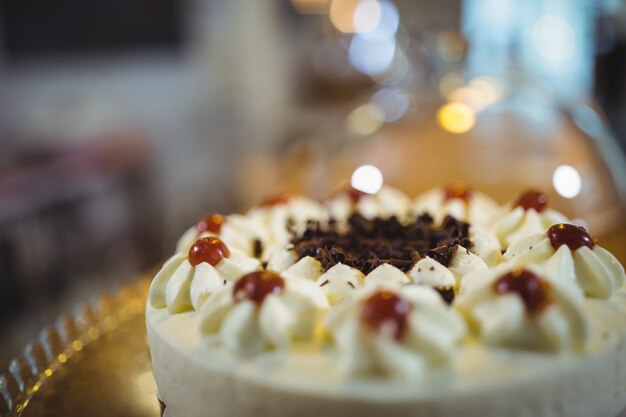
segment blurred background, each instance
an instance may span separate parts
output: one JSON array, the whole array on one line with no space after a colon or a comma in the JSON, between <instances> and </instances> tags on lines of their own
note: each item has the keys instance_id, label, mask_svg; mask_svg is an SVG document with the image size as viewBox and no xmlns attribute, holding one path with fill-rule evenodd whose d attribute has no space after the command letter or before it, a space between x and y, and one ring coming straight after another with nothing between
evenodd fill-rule
<instances>
[{"instance_id":1,"label":"blurred background","mask_svg":"<svg viewBox=\"0 0 626 417\"><path fill-rule=\"evenodd\" d=\"M622 255L625 250L623 226L626 189L626 0L205 0L58 0L51 3L31 0L0 0L0 364L6 363L42 328L76 303L131 279L166 257L183 231L205 213L242 211L264 197L284 191L299 192L321 199L347 180L360 165L374 165L386 182L414 195L434 186L463 181L505 202L529 187L547 191L553 206L585 224Z\"/></svg>"}]
</instances>

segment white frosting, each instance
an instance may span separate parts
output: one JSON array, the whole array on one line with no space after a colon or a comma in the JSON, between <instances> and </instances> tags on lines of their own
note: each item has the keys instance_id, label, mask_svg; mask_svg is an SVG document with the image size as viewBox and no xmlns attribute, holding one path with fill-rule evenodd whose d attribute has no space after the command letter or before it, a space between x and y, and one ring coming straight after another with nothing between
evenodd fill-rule
<instances>
[{"instance_id":1,"label":"white frosting","mask_svg":"<svg viewBox=\"0 0 626 417\"><path fill-rule=\"evenodd\" d=\"M387 263L383 263L367 274L364 281L366 288L378 287L385 286L385 287L389 286L393 287L409 283L411 282L409 276L393 265Z\"/></svg>"},{"instance_id":2,"label":"white frosting","mask_svg":"<svg viewBox=\"0 0 626 417\"><path fill-rule=\"evenodd\" d=\"M451 259L448 268L454 276L458 285L462 281L463 277L472 272L477 271L485 271L489 268L482 259L465 248L459 245Z\"/></svg>"},{"instance_id":3,"label":"white frosting","mask_svg":"<svg viewBox=\"0 0 626 417\"><path fill-rule=\"evenodd\" d=\"M153 280L150 288L149 297L150 304L156 308L166 308L171 315L189 310L199 310L202 305L211 294L247 273L258 269L262 266L258 260L249 257L234 249L230 249L230 257L221 259L215 266L203 262L194 267L189 262L185 253L178 253L168 259Z\"/></svg>"},{"instance_id":4,"label":"white frosting","mask_svg":"<svg viewBox=\"0 0 626 417\"><path fill-rule=\"evenodd\" d=\"M409 275L414 283L420 285L425 285L431 287L447 288L449 287L454 288L456 285L455 275L447 268L430 257L425 257L418 261L409 272Z\"/></svg>"},{"instance_id":5,"label":"white frosting","mask_svg":"<svg viewBox=\"0 0 626 417\"><path fill-rule=\"evenodd\" d=\"M359 198L358 202L355 205L346 192L340 192L325 202L331 215L330 216L340 222L346 221L355 211L367 218L371 219L376 217L387 218L395 216L401 219L405 219L410 211L411 201L409 197L399 190L388 186L383 186L379 192L375 194L366 194Z\"/></svg>"},{"instance_id":6,"label":"white frosting","mask_svg":"<svg viewBox=\"0 0 626 417\"><path fill-rule=\"evenodd\" d=\"M447 215L451 215L457 219L471 223L473 225L486 225L500 209L499 205L492 199L484 194L476 191L472 191L472 195L467 202L461 199L455 198L446 201L444 188L436 188L428 191L419 196L413 201L412 208L413 212L419 215L423 213L429 213L438 225Z\"/></svg>"},{"instance_id":7,"label":"white frosting","mask_svg":"<svg viewBox=\"0 0 626 417\"><path fill-rule=\"evenodd\" d=\"M199 234L196 224L185 231L178 241L176 247L176 253L187 253L191 247L199 237L200 233Z\"/></svg>"},{"instance_id":8,"label":"white frosting","mask_svg":"<svg viewBox=\"0 0 626 417\"><path fill-rule=\"evenodd\" d=\"M500 294L493 288L497 279L512 271L511 267L503 266L487 272L479 272L480 276L472 276L462 283L461 289L455 301L454 307L462 313L476 330L480 338L488 344L509 346L521 348L558 350L583 349L588 336L587 324L583 312L583 295L578 287L556 280L548 278L548 274L536 268L529 269L545 281L550 302L544 309L534 312L529 312L521 298L517 293Z\"/></svg>"},{"instance_id":9,"label":"white frosting","mask_svg":"<svg viewBox=\"0 0 626 417\"><path fill-rule=\"evenodd\" d=\"M502 247L497 237L486 229L479 226L475 226L471 225L469 229L469 237L473 244L471 251L483 260L485 264L491 267L495 266L502 261Z\"/></svg>"},{"instance_id":10,"label":"white frosting","mask_svg":"<svg viewBox=\"0 0 626 417\"><path fill-rule=\"evenodd\" d=\"M562 214L554 210L548 208L539 213L535 209L531 208L527 210L521 207L514 207L510 204L506 206L506 212L495 219L491 225L490 229L498 238L503 248L507 248L512 242L531 235L543 232L551 226L558 223L569 223L569 219Z\"/></svg>"},{"instance_id":11,"label":"white frosting","mask_svg":"<svg viewBox=\"0 0 626 417\"><path fill-rule=\"evenodd\" d=\"M318 278L317 283L326 295L330 304L333 305L349 299L355 294L355 290L363 285L365 279L365 275L357 269L343 264L336 264Z\"/></svg>"},{"instance_id":12,"label":"white frosting","mask_svg":"<svg viewBox=\"0 0 626 417\"><path fill-rule=\"evenodd\" d=\"M457 344L466 331L463 320L445 305L438 293L428 287L416 286L401 286L393 291L411 304L411 308L407 317L404 333L399 341L395 339L392 332L382 331L377 333L365 325L360 318L360 312L364 301L375 292L375 288L364 290L355 297L352 302L343 304L331 311L325 321L325 325L338 349L339 368L349 375L361 375L382 374L404 379L414 379L423 374L426 369L443 364L452 359Z\"/></svg>"},{"instance_id":13,"label":"white frosting","mask_svg":"<svg viewBox=\"0 0 626 417\"><path fill-rule=\"evenodd\" d=\"M259 306L248 299L238 303L234 301L232 288L224 288L214 294L201 309L200 330L210 343L215 342L237 355L252 355L265 350L288 348L293 343L312 339L315 327L321 313L328 308L328 303L324 294L315 283L305 279L292 278L285 280L285 288L278 294L269 294Z\"/></svg>"},{"instance_id":14,"label":"white frosting","mask_svg":"<svg viewBox=\"0 0 626 417\"><path fill-rule=\"evenodd\" d=\"M622 287L626 279L623 267L612 254L595 244L593 249L584 246L574 251L570 250L568 246L563 245L556 251L545 233L538 233L512 243L504 254L504 258L509 264L517 266L524 266L532 264L542 264L551 276L556 276L563 282L577 282L588 296L602 298L608 298L618 289Z\"/></svg>"},{"instance_id":15,"label":"white frosting","mask_svg":"<svg viewBox=\"0 0 626 417\"><path fill-rule=\"evenodd\" d=\"M357 202L357 211L362 214L365 218L371 219L376 217L387 218L394 216L400 219L404 219L407 215L410 209L411 201L409 197L401 191L397 189L384 185L378 193L371 195L365 195Z\"/></svg>"},{"instance_id":16,"label":"white frosting","mask_svg":"<svg viewBox=\"0 0 626 417\"><path fill-rule=\"evenodd\" d=\"M298 259L297 255L294 251L290 250L282 250L275 253L269 260L267 265L267 269L273 271L280 272L284 271L296 263Z\"/></svg>"},{"instance_id":17,"label":"white frosting","mask_svg":"<svg viewBox=\"0 0 626 417\"><path fill-rule=\"evenodd\" d=\"M314 282L318 280L320 276L324 273L324 269L319 261L309 256L306 256L299 260L281 273L281 276L288 279L295 278L303 278Z\"/></svg>"}]
</instances>

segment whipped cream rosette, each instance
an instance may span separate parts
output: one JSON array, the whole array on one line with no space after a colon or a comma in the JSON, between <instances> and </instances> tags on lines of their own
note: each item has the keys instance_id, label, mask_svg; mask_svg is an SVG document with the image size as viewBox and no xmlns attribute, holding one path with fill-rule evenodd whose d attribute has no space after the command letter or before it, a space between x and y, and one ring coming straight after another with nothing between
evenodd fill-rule
<instances>
[{"instance_id":1,"label":"whipped cream rosette","mask_svg":"<svg viewBox=\"0 0 626 417\"><path fill-rule=\"evenodd\" d=\"M458 343L465 333L466 329L462 318L447 306L436 292L431 288L413 285L399 286L395 288L385 285L362 290L348 303L343 304L330 311L324 321L324 325L337 349L338 363L341 369L348 375L373 375L380 374L407 379L417 378L430 368L444 365L452 359Z\"/></svg>"},{"instance_id":2,"label":"whipped cream rosette","mask_svg":"<svg viewBox=\"0 0 626 417\"><path fill-rule=\"evenodd\" d=\"M220 233L225 221L224 216L216 213L206 215L195 225L186 230L179 239L176 246L176 253L184 252L188 252L192 245L201 237L219 236Z\"/></svg>"},{"instance_id":3,"label":"whipped cream rosette","mask_svg":"<svg viewBox=\"0 0 626 417\"><path fill-rule=\"evenodd\" d=\"M536 267L520 268L503 265L486 272L481 272L467 276L456 299L454 307L466 317L471 326L487 344L536 350L582 350L588 337L587 324L583 310L583 294L579 287L549 277L548 273Z\"/></svg>"},{"instance_id":4,"label":"whipped cream rosette","mask_svg":"<svg viewBox=\"0 0 626 417\"><path fill-rule=\"evenodd\" d=\"M543 193L535 191L527 191L521 195L517 200L504 206L505 212L495 218L490 227L490 229L497 237L500 241L503 248L507 248L512 242L533 234L541 233L554 224L563 223L568 223L569 219L562 214L548 207L548 197Z\"/></svg>"},{"instance_id":5,"label":"whipped cream rosette","mask_svg":"<svg viewBox=\"0 0 626 417\"><path fill-rule=\"evenodd\" d=\"M599 298L609 298L614 292L622 287L626 278L623 267L611 253L599 246L583 227L570 224L558 224L551 227L545 232L532 235L512 243L504 255L504 259L511 265L522 266L533 264L542 264L550 274L565 282L577 282L588 296Z\"/></svg>"},{"instance_id":6,"label":"whipped cream rosette","mask_svg":"<svg viewBox=\"0 0 626 417\"><path fill-rule=\"evenodd\" d=\"M410 198L400 190L387 186L383 186L377 193L373 194L366 193L350 187L339 191L325 202L331 217L340 222L345 222L353 213L358 213L368 219L372 219L377 217L384 218L388 218L394 216L400 219L405 219L409 213L411 202Z\"/></svg>"},{"instance_id":7,"label":"whipped cream rosette","mask_svg":"<svg viewBox=\"0 0 626 417\"><path fill-rule=\"evenodd\" d=\"M328 218L328 211L324 205L312 199L296 195L283 195L267 200L257 207L253 208L245 213L250 227L246 228L255 232L260 242L260 258L267 261L277 252L282 249L288 244L294 233L298 234L303 232L309 221L326 222Z\"/></svg>"},{"instance_id":8,"label":"whipped cream rosette","mask_svg":"<svg viewBox=\"0 0 626 417\"><path fill-rule=\"evenodd\" d=\"M486 225L501 208L494 200L482 193L462 186L452 186L444 188L436 188L428 191L422 194L415 199L412 204L412 209L413 213L418 214L429 213L434 219L436 223L440 223L446 216L450 215L460 220L468 222L474 225Z\"/></svg>"},{"instance_id":9,"label":"whipped cream rosette","mask_svg":"<svg viewBox=\"0 0 626 417\"><path fill-rule=\"evenodd\" d=\"M300 341L308 341L313 338L315 327L321 315L329 306L324 294L315 283L301 278L284 279L272 271L256 271L242 277L231 287L221 289L210 298L201 310L200 327L201 333L212 341L220 344L234 353L241 355L252 355L265 350L284 349Z\"/></svg>"},{"instance_id":10,"label":"whipped cream rosette","mask_svg":"<svg viewBox=\"0 0 626 417\"><path fill-rule=\"evenodd\" d=\"M177 253L187 253L191 247L199 238L208 237L218 237L230 248L236 249L251 257L257 257L261 256L262 244L260 237L267 234L262 223L246 215L234 214L226 216L222 216L218 214L211 214L206 216L195 225L187 230L178 241L176 248Z\"/></svg>"},{"instance_id":11,"label":"whipped cream rosette","mask_svg":"<svg viewBox=\"0 0 626 417\"><path fill-rule=\"evenodd\" d=\"M170 314L175 314L190 310L198 310L210 295L246 273L261 268L261 264L257 259L249 257L235 249L231 249L217 237L204 237L197 240L191 247L187 253L177 253L165 262L163 266L154 278L149 291L149 303L156 308L166 308Z\"/></svg>"}]
</instances>

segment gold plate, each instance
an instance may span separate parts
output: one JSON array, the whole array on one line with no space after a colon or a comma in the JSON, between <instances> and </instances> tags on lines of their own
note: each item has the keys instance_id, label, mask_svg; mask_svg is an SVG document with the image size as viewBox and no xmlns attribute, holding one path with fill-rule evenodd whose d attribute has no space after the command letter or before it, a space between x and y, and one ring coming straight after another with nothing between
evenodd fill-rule
<instances>
[{"instance_id":1,"label":"gold plate","mask_svg":"<svg viewBox=\"0 0 626 417\"><path fill-rule=\"evenodd\" d=\"M0 417L17 417L59 416L70 417L100 416L157 417L161 415L146 342L144 312L150 277L143 277L131 286L125 287L112 296L100 296L93 302L79 306L73 314L62 316L55 325L45 329L36 341L26 346L22 355L11 362L8 371L0 376Z\"/></svg>"}]
</instances>

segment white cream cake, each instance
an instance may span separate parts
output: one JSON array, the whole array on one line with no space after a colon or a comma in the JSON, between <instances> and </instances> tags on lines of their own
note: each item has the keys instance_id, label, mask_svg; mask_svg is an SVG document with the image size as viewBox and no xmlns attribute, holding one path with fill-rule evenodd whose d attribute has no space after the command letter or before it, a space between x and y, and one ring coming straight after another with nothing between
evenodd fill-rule
<instances>
[{"instance_id":1,"label":"white cream cake","mask_svg":"<svg viewBox=\"0 0 626 417\"><path fill-rule=\"evenodd\" d=\"M321 203L301 196L282 195L241 214L207 216L183 235L173 256L167 260L152 282L145 314L154 373L160 397L172 417L349 416L520 416L615 417L626 404L626 277L622 265L583 229L548 207L546 195L536 191L526 192L513 202L501 206L484 194L459 187L435 189L413 200L394 188L385 187L374 196L347 188Z\"/></svg>"}]
</instances>

